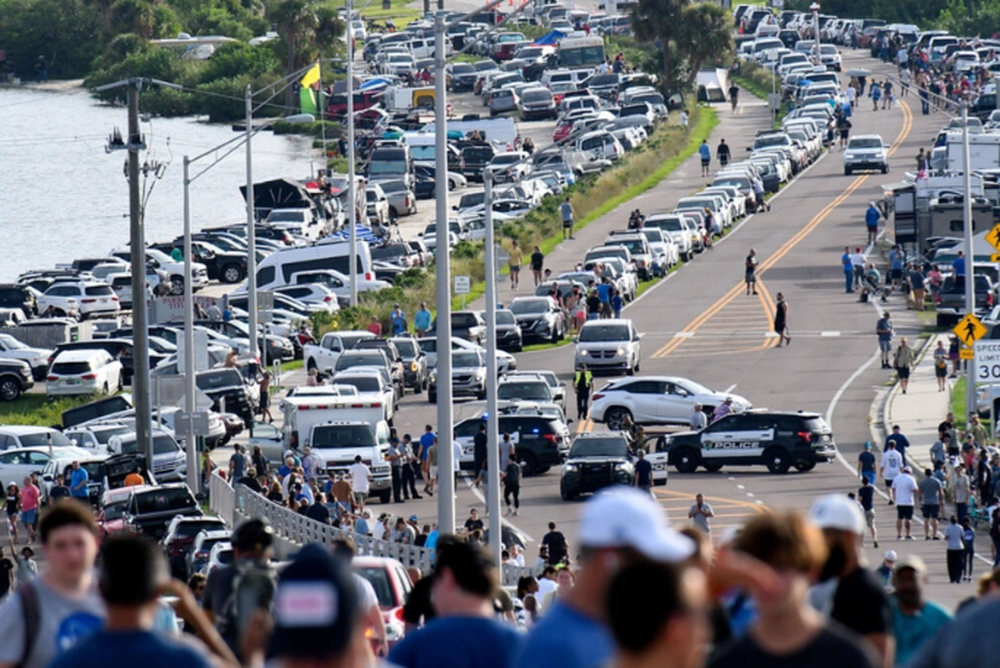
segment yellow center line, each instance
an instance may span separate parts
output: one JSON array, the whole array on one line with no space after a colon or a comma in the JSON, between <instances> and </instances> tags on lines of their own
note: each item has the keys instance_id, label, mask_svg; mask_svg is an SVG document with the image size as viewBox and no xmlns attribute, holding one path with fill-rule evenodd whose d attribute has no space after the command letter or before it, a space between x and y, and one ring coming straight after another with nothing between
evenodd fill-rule
<instances>
[{"instance_id":1,"label":"yellow center line","mask_svg":"<svg viewBox=\"0 0 1000 668\"><path fill-rule=\"evenodd\" d=\"M786 256L827 218L839 206L865 183L871 174L857 176L844 191L820 211L801 229L784 243L778 250L759 265L757 271L759 284L761 275ZM744 288L744 283L740 282L733 286L727 293L711 306L696 317L680 331L688 333L695 333L728 304L734 301ZM903 125L888 153L890 156L895 153L912 129L913 116L906 102L900 101L900 107L903 113ZM688 337L675 337L651 356L655 359L668 356L687 341Z\"/></svg>"},{"instance_id":2,"label":"yellow center line","mask_svg":"<svg viewBox=\"0 0 1000 668\"><path fill-rule=\"evenodd\" d=\"M754 510L755 513L762 513L766 510L762 505L753 502L723 497L704 495L702 496L707 501L734 505ZM653 489L656 496L666 500L673 500L684 499L694 504L695 499L695 495L656 488Z\"/></svg>"}]
</instances>

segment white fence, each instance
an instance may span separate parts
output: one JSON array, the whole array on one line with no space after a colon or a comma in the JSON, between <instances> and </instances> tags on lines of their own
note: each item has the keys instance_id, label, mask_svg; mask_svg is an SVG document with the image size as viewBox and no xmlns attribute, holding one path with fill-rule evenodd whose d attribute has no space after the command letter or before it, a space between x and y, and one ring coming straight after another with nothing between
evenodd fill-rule
<instances>
[{"instance_id":1,"label":"white fence","mask_svg":"<svg viewBox=\"0 0 1000 668\"><path fill-rule=\"evenodd\" d=\"M358 545L358 554L365 556L388 557L400 561L404 566L417 568L421 573L429 573L433 565L433 550L411 545L391 542L340 530L335 527L321 523L277 504L241 484L235 489L224 479L217 475L211 475L209 484L210 508L232 526L251 518L266 518L271 524L283 548L278 550L279 556L286 556L304 545L312 543L331 545L339 538L349 536ZM520 577L535 574L534 569L504 566L502 584L514 586Z\"/></svg>"}]
</instances>

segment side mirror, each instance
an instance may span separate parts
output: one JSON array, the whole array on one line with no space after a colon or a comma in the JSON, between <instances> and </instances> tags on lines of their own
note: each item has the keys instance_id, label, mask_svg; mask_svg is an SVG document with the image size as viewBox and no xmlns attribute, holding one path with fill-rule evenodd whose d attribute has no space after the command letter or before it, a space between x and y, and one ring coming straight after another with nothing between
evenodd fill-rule
<instances>
[{"instance_id":1,"label":"side mirror","mask_svg":"<svg viewBox=\"0 0 1000 668\"><path fill-rule=\"evenodd\" d=\"M577 336L573 336L572 338L572 342L575 344L579 342L579 337Z\"/></svg>"}]
</instances>

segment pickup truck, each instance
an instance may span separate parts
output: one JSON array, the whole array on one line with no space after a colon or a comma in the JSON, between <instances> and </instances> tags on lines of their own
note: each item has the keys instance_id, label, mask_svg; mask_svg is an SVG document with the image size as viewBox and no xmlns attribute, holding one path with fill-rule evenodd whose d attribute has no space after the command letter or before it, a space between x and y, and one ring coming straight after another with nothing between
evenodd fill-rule
<instances>
[{"instance_id":1,"label":"pickup truck","mask_svg":"<svg viewBox=\"0 0 1000 668\"><path fill-rule=\"evenodd\" d=\"M125 509L125 523L128 530L158 540L166 533L166 528L175 516L202 516L203 512L191 490L183 482L155 487L147 487L135 490L127 502Z\"/></svg>"},{"instance_id":2,"label":"pickup truck","mask_svg":"<svg viewBox=\"0 0 1000 668\"><path fill-rule=\"evenodd\" d=\"M954 276L949 276L945 280L941 290L934 298L936 307L937 323L939 327L951 326L958 322L965 314L965 279L961 277L958 281ZM996 288L989 276L977 274L974 278L975 284L975 309L978 314L988 312L996 302Z\"/></svg>"},{"instance_id":3,"label":"pickup truck","mask_svg":"<svg viewBox=\"0 0 1000 668\"><path fill-rule=\"evenodd\" d=\"M318 344L306 344L303 348L303 357L306 370L316 369L319 374L327 376L332 375L338 359L343 352L353 349L362 339L375 338L375 334L365 331L344 331L342 332L330 332L324 335Z\"/></svg>"}]
</instances>

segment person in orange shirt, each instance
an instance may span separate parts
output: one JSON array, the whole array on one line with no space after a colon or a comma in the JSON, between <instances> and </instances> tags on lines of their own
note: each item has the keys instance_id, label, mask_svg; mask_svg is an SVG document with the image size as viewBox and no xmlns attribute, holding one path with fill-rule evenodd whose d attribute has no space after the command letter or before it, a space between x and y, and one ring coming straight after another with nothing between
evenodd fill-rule
<instances>
[{"instance_id":1,"label":"person in orange shirt","mask_svg":"<svg viewBox=\"0 0 1000 668\"><path fill-rule=\"evenodd\" d=\"M131 486L140 486L145 484L146 482L141 473L141 469L137 466L131 473L127 475L124 481L124 486L128 487Z\"/></svg>"}]
</instances>

